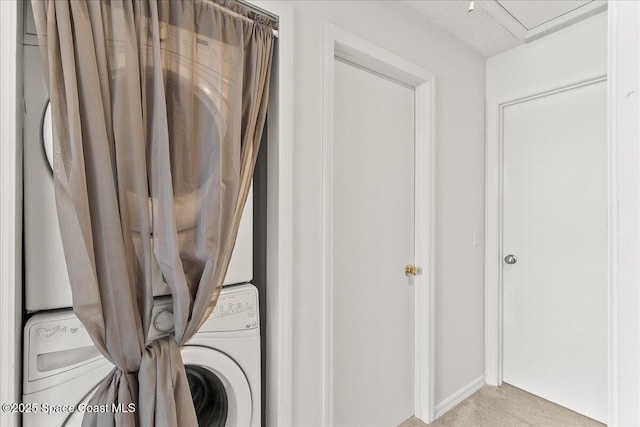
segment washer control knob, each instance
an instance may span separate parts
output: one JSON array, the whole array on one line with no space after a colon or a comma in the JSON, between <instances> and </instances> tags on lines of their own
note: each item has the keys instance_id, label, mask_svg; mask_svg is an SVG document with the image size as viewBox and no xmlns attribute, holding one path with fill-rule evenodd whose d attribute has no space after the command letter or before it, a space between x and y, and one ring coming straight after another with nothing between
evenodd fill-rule
<instances>
[{"instance_id":1,"label":"washer control knob","mask_svg":"<svg viewBox=\"0 0 640 427\"><path fill-rule=\"evenodd\" d=\"M164 333L172 331L174 327L174 317L172 311L165 310L158 313L153 320L153 324L157 331Z\"/></svg>"}]
</instances>

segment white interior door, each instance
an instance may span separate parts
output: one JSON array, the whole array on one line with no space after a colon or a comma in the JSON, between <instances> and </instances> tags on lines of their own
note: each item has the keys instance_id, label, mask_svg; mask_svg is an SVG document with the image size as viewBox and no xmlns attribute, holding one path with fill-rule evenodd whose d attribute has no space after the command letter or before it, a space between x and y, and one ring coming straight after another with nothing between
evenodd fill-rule
<instances>
[{"instance_id":1,"label":"white interior door","mask_svg":"<svg viewBox=\"0 0 640 427\"><path fill-rule=\"evenodd\" d=\"M607 166L606 82L598 82L508 106L504 109L503 130L504 152L503 257L512 254L518 258L514 264L503 263L503 380L508 383L600 421L606 421L607 403Z\"/></svg>"},{"instance_id":2,"label":"white interior door","mask_svg":"<svg viewBox=\"0 0 640 427\"><path fill-rule=\"evenodd\" d=\"M404 272L405 265L414 262L414 89L357 66L336 60L335 67L333 170L332 186L333 206L333 307L333 420L335 426L395 426L414 414L414 290Z\"/></svg>"}]
</instances>

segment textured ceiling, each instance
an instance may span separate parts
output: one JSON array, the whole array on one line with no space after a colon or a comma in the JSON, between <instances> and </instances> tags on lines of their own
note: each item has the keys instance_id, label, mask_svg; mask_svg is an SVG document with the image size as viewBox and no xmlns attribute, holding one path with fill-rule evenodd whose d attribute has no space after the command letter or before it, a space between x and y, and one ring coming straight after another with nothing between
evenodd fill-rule
<instances>
[{"instance_id":1,"label":"textured ceiling","mask_svg":"<svg viewBox=\"0 0 640 427\"><path fill-rule=\"evenodd\" d=\"M452 34L473 50L486 57L492 56L522 44L522 42L482 8L477 0L474 12L467 12L470 0L423 0L421 1L403 1L407 6L419 13L426 19L438 27Z\"/></svg>"}]
</instances>

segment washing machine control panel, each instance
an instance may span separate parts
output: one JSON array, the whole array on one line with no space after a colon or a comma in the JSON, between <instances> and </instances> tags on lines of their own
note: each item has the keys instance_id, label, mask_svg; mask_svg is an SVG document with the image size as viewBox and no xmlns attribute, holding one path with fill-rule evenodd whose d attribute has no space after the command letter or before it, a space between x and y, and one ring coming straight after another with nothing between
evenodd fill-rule
<instances>
[{"instance_id":1,"label":"washing machine control panel","mask_svg":"<svg viewBox=\"0 0 640 427\"><path fill-rule=\"evenodd\" d=\"M215 307L207 321L200 327L199 332L227 332L257 329L259 324L258 291L253 285L246 284L229 287L225 287L221 293ZM152 325L149 332L149 341L166 336L174 330L174 318L171 297L161 297L155 299L152 314Z\"/></svg>"},{"instance_id":2,"label":"washing machine control panel","mask_svg":"<svg viewBox=\"0 0 640 427\"><path fill-rule=\"evenodd\" d=\"M200 328L199 332L217 332L249 330L258 328L259 324L258 291L253 285L241 285L228 288L221 294L215 307L207 322Z\"/></svg>"}]
</instances>

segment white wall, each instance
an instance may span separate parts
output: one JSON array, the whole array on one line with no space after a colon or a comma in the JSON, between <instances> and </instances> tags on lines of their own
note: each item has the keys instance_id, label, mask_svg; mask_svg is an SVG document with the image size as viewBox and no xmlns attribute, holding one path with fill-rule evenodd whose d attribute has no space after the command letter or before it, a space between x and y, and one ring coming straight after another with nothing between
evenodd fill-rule
<instances>
[{"instance_id":1,"label":"white wall","mask_svg":"<svg viewBox=\"0 0 640 427\"><path fill-rule=\"evenodd\" d=\"M554 80L566 75L583 72L596 67L607 67L607 13L603 12L559 31L487 59L486 84L487 96L488 100L499 94L506 93L537 84Z\"/></svg>"},{"instance_id":2,"label":"white wall","mask_svg":"<svg viewBox=\"0 0 640 427\"><path fill-rule=\"evenodd\" d=\"M321 425L321 348L322 208L321 141L322 119L322 46L324 21L331 23L434 72L437 80L437 270L436 405L484 373L484 320L483 245L471 246L473 227L482 229L484 222L484 129L485 59L465 47L451 36L432 26L397 2L322 2L294 1L295 27L295 125L294 254L293 421L295 426Z\"/></svg>"}]
</instances>

